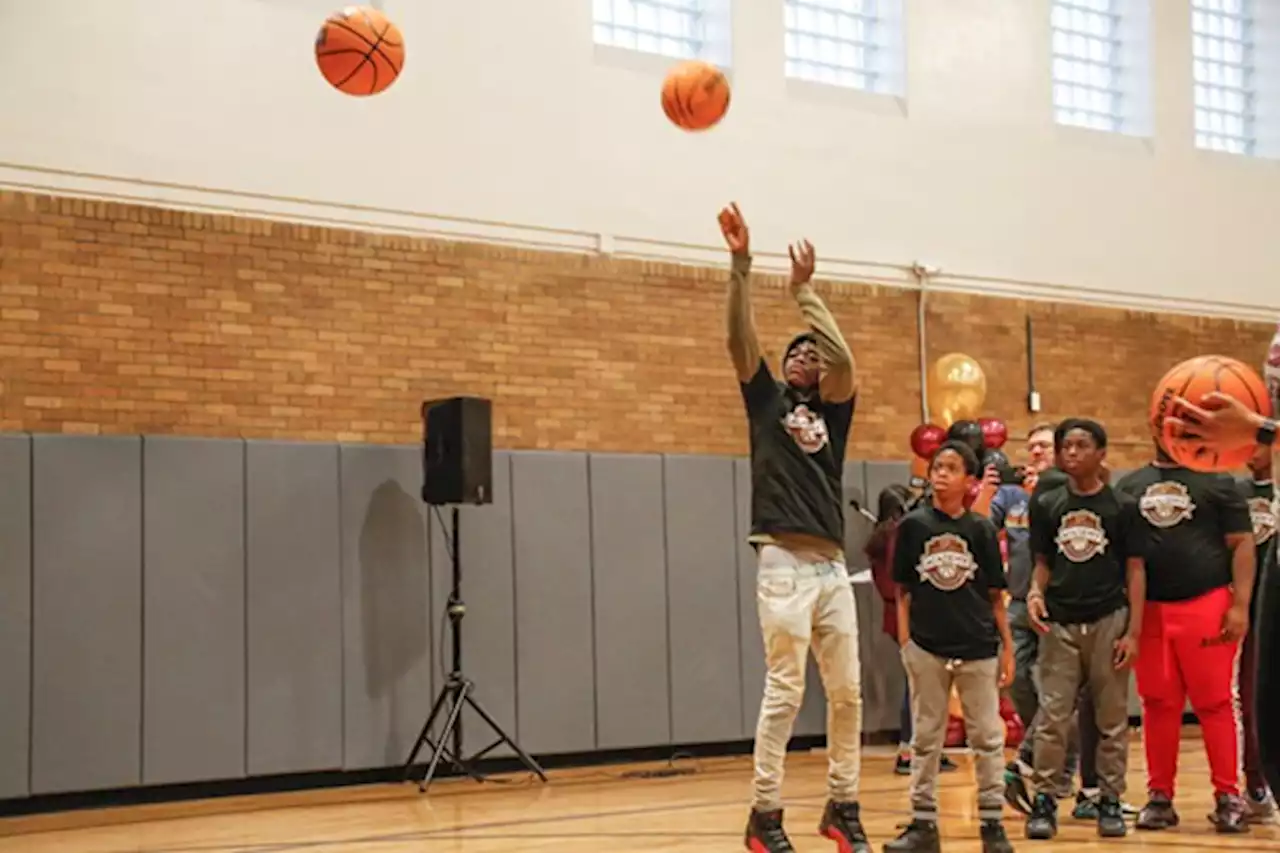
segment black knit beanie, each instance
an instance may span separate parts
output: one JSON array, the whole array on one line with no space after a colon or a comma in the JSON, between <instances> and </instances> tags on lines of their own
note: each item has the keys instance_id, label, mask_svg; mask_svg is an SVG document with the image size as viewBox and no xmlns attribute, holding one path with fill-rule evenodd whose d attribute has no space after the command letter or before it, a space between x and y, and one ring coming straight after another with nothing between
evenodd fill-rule
<instances>
[{"instance_id":1,"label":"black knit beanie","mask_svg":"<svg viewBox=\"0 0 1280 853\"><path fill-rule=\"evenodd\" d=\"M795 336L787 346L782 357L782 362L785 363L787 359L795 348L801 344L806 342L816 346L817 342L816 338L812 332L806 331Z\"/></svg>"}]
</instances>

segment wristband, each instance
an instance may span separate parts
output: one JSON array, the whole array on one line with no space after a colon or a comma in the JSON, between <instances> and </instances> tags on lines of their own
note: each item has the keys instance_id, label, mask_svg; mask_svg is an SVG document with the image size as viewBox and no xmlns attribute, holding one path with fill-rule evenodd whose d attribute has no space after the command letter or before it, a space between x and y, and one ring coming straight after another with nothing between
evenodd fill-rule
<instances>
[{"instance_id":1,"label":"wristband","mask_svg":"<svg viewBox=\"0 0 1280 853\"><path fill-rule=\"evenodd\" d=\"M1257 444L1269 447L1274 447L1276 443L1277 425L1277 421L1270 419L1265 419L1262 424L1258 429L1256 436Z\"/></svg>"}]
</instances>

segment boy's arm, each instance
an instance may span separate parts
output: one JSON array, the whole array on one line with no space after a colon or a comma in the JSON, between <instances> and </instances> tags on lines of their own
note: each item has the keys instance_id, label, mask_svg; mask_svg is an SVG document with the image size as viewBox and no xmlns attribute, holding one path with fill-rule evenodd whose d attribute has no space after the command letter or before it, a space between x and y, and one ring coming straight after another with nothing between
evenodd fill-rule
<instances>
[{"instance_id":1,"label":"boy's arm","mask_svg":"<svg viewBox=\"0 0 1280 853\"><path fill-rule=\"evenodd\" d=\"M1124 546L1127 598L1129 609L1129 625L1127 634L1136 639L1141 633L1146 597L1145 553L1151 536L1150 528L1140 514L1137 502L1130 497L1121 495L1125 529Z\"/></svg>"},{"instance_id":2,"label":"boy's arm","mask_svg":"<svg viewBox=\"0 0 1280 853\"><path fill-rule=\"evenodd\" d=\"M1044 556L1047 561L1056 550L1055 538L1057 530L1057 519L1047 506L1046 495L1042 494L1029 500L1028 509L1028 534L1031 553L1037 557Z\"/></svg>"},{"instance_id":3,"label":"boy's arm","mask_svg":"<svg viewBox=\"0 0 1280 853\"><path fill-rule=\"evenodd\" d=\"M900 646L905 646L910 636L909 616L911 597L911 585L916 579L916 561L919 555L919 537L915 531L916 522L912 514L908 514L898 525L894 544L892 565L893 579L897 587L897 614L898 638Z\"/></svg>"},{"instance_id":4,"label":"boy's arm","mask_svg":"<svg viewBox=\"0 0 1280 853\"><path fill-rule=\"evenodd\" d=\"M1223 476L1220 480L1219 497L1220 501L1219 516L1226 538L1226 543L1232 551L1232 584L1234 596L1233 608L1236 612L1234 618L1238 628L1241 623L1247 628L1247 621L1256 573L1256 548L1251 514L1246 499L1230 478Z\"/></svg>"},{"instance_id":5,"label":"boy's arm","mask_svg":"<svg viewBox=\"0 0 1280 853\"><path fill-rule=\"evenodd\" d=\"M1043 600L1051 576L1048 561L1045 555L1037 552L1034 556L1034 565L1030 582L1027 598L1035 597Z\"/></svg>"},{"instance_id":6,"label":"boy's arm","mask_svg":"<svg viewBox=\"0 0 1280 853\"><path fill-rule=\"evenodd\" d=\"M1146 597L1146 584L1145 561L1141 556L1130 556L1126 561L1126 574L1127 596L1129 608L1129 622L1127 634L1131 637L1136 639L1141 635Z\"/></svg>"},{"instance_id":7,"label":"boy's arm","mask_svg":"<svg viewBox=\"0 0 1280 853\"><path fill-rule=\"evenodd\" d=\"M991 589L989 593L995 619L1003 649L1008 650L1011 655L1014 647L1007 615L1007 609L1003 590Z\"/></svg>"},{"instance_id":8,"label":"boy's arm","mask_svg":"<svg viewBox=\"0 0 1280 853\"><path fill-rule=\"evenodd\" d=\"M899 584L897 598L897 624L898 640L900 647L905 647L909 640L910 636L909 618L911 595L910 591L903 585Z\"/></svg>"},{"instance_id":9,"label":"boy's arm","mask_svg":"<svg viewBox=\"0 0 1280 853\"><path fill-rule=\"evenodd\" d=\"M817 349L822 363L819 390L822 399L829 403L845 403L856 394L856 361L833 316L811 284L815 261L812 245L804 241L790 249L792 262L791 291L796 300L803 318L815 337Z\"/></svg>"},{"instance_id":10,"label":"boy's arm","mask_svg":"<svg viewBox=\"0 0 1280 853\"><path fill-rule=\"evenodd\" d=\"M743 384L750 382L759 369L761 354L751 306L749 280L752 258L745 250L733 253L727 300L727 347L739 380Z\"/></svg>"},{"instance_id":11,"label":"boy's arm","mask_svg":"<svg viewBox=\"0 0 1280 853\"><path fill-rule=\"evenodd\" d=\"M1012 683L1015 669L1013 652L1014 646L1007 615L1005 593L1008 587L995 529L988 520L982 519L980 523L984 534L980 557L981 569L987 583L988 593L1000 639L999 666L999 687L1005 687Z\"/></svg>"}]
</instances>

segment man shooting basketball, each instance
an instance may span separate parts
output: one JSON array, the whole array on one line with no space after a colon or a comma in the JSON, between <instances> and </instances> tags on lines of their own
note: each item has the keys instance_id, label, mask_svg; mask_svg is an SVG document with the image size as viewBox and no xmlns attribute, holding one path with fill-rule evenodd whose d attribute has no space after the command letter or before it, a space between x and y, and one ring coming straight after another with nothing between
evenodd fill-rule
<instances>
[{"instance_id":1,"label":"man shooting basketball","mask_svg":"<svg viewBox=\"0 0 1280 853\"><path fill-rule=\"evenodd\" d=\"M811 646L816 653L828 703L829 797L818 829L845 853L870 853L857 804L861 750L861 692L856 609L843 554L844 520L841 502L844 457L856 399L855 361L833 318L810 284L815 262L813 247L806 241L791 248L791 292L809 329L788 344L781 365L784 382L775 379L760 351L750 301L749 279L751 259L748 227L735 204L719 212L719 224L733 258L727 305L728 345L749 421L751 472L751 542L758 554L757 599L767 666L767 678L755 736L753 804L744 840L751 853L792 853L793 848L783 828L781 789L786 748L804 695L806 662Z\"/></svg>"}]
</instances>

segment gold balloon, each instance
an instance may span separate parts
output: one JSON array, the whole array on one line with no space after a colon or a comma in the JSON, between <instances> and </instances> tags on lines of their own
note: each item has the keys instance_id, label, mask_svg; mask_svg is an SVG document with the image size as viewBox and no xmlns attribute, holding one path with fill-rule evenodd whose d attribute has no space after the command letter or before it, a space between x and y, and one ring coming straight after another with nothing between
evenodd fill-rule
<instances>
[{"instance_id":1,"label":"gold balloon","mask_svg":"<svg viewBox=\"0 0 1280 853\"><path fill-rule=\"evenodd\" d=\"M947 353L935 362L930 392L934 408L937 413L934 420L944 427L949 427L957 421L978 419L987 391L987 384L985 374L980 365L968 355L961 353Z\"/></svg>"}]
</instances>

